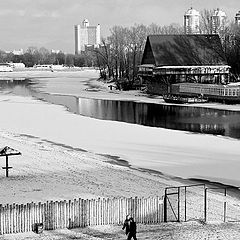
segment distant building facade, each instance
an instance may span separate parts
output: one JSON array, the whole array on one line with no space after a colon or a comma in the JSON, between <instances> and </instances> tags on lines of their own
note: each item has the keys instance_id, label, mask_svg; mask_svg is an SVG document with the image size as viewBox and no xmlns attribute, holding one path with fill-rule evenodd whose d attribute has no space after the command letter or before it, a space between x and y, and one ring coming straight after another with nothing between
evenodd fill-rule
<instances>
[{"instance_id":1,"label":"distant building facade","mask_svg":"<svg viewBox=\"0 0 240 240\"><path fill-rule=\"evenodd\" d=\"M51 49L51 53L53 54L56 54L61 53L61 50L59 50Z\"/></svg>"},{"instance_id":2,"label":"distant building facade","mask_svg":"<svg viewBox=\"0 0 240 240\"><path fill-rule=\"evenodd\" d=\"M85 50L86 46L92 46L96 47L100 45L100 27L99 23L97 26L91 26L89 25L89 21L86 19L85 18L81 25L76 25L74 26L75 44L75 54L78 54Z\"/></svg>"},{"instance_id":3,"label":"distant building facade","mask_svg":"<svg viewBox=\"0 0 240 240\"><path fill-rule=\"evenodd\" d=\"M24 53L23 49L18 49L20 50L4 51L7 53L12 53L14 55L19 56L24 54Z\"/></svg>"},{"instance_id":4,"label":"distant building facade","mask_svg":"<svg viewBox=\"0 0 240 240\"><path fill-rule=\"evenodd\" d=\"M212 34L218 34L222 29L223 31L226 21L226 14L223 10L222 12L219 8L217 9L216 9L211 17L211 24Z\"/></svg>"},{"instance_id":5,"label":"distant building facade","mask_svg":"<svg viewBox=\"0 0 240 240\"><path fill-rule=\"evenodd\" d=\"M196 10L191 7L192 8L188 9L184 16L184 28L185 34L199 34L200 32L199 26L200 24L200 13Z\"/></svg>"},{"instance_id":6,"label":"distant building facade","mask_svg":"<svg viewBox=\"0 0 240 240\"><path fill-rule=\"evenodd\" d=\"M237 14L236 12L235 21L235 25L236 23L239 27L240 25L240 12L239 10Z\"/></svg>"}]
</instances>

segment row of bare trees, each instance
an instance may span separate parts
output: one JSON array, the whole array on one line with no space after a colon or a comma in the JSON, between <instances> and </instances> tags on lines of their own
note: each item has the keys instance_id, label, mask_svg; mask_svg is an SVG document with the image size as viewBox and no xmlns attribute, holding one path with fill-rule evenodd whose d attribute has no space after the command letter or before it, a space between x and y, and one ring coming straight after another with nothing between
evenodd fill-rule
<instances>
[{"instance_id":1,"label":"row of bare trees","mask_svg":"<svg viewBox=\"0 0 240 240\"><path fill-rule=\"evenodd\" d=\"M118 80L127 81L131 84L137 79L137 66L140 64L145 45L145 42L148 35L153 34L179 34L183 33L183 29L180 25L174 24L167 26L162 27L156 24L151 24L150 26L146 26L141 24L142 25L135 25L131 27L114 26L114 27L110 29L110 36L105 39L102 39L102 44L100 48L94 50L96 55L98 65L104 74L107 72L107 78L112 78L118 81Z\"/></svg>"},{"instance_id":2,"label":"row of bare trees","mask_svg":"<svg viewBox=\"0 0 240 240\"><path fill-rule=\"evenodd\" d=\"M183 34L184 30L183 27L177 24L172 24L168 26L161 26L154 23L148 26L142 25L135 25L131 27L114 26L114 27L110 29L110 36L102 40L102 45L99 49L95 49L96 57L96 62L100 69L105 69L107 73L106 77L115 79L116 81L124 79L133 82L137 77L137 67L140 63L144 48L147 35L154 34ZM219 35L222 42L224 52L225 52L228 62L232 68L232 72L235 74L240 74L240 27L226 19L223 26L215 26L215 29ZM211 17L214 11L205 9L201 12L200 25L200 34L212 34L213 32L211 21Z\"/></svg>"},{"instance_id":3,"label":"row of bare trees","mask_svg":"<svg viewBox=\"0 0 240 240\"><path fill-rule=\"evenodd\" d=\"M95 57L94 53L88 52L84 52L80 55L68 54L62 53L64 52L54 53L50 52L49 50L43 47L39 48L35 47L29 47L25 52L24 54L20 55L15 55L12 53L7 53L3 51L0 51L0 62L20 62L24 63L27 67L31 67L35 65L36 64L57 64L62 65L83 67L84 66L91 66L94 64L93 61Z\"/></svg>"}]
</instances>

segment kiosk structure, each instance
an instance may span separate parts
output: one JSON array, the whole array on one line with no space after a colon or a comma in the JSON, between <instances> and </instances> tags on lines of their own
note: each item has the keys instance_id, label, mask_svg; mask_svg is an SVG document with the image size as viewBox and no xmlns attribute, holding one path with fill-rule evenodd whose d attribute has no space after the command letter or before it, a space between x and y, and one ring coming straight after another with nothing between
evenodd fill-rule
<instances>
[{"instance_id":1,"label":"kiosk structure","mask_svg":"<svg viewBox=\"0 0 240 240\"><path fill-rule=\"evenodd\" d=\"M2 167L2 169L6 170L6 177L10 176L9 175L9 169L13 168L9 166L8 161L8 157L10 156L17 155L21 155L21 153L17 150L11 148L7 146L6 146L0 149L0 157L4 157L5 155L6 159L6 163L5 167Z\"/></svg>"}]
</instances>

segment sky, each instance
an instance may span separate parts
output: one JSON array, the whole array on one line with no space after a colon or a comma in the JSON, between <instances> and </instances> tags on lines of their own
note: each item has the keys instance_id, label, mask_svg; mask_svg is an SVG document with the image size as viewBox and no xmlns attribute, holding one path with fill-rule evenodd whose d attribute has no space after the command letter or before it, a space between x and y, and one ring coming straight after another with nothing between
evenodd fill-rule
<instances>
[{"instance_id":1,"label":"sky","mask_svg":"<svg viewBox=\"0 0 240 240\"><path fill-rule=\"evenodd\" d=\"M101 34L103 38L110 34L109 29L116 25L129 27L135 24L142 24L147 25L154 23L161 25L167 25L174 23L183 24L183 16L187 9L192 7L199 11L206 9L214 9L219 8L225 11L230 20L234 19L235 14L240 10L239 0L145 0L0 0L0 49L4 50L25 49L30 46L43 47L50 49L59 49L70 54L74 52L74 24L80 24L86 17L92 25L101 24Z\"/></svg>"}]
</instances>

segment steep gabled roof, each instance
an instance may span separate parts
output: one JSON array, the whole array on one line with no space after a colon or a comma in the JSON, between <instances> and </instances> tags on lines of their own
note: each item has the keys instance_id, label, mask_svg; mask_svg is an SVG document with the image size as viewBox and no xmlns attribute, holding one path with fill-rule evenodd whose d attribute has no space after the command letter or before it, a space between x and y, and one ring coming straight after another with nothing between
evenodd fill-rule
<instances>
[{"instance_id":1,"label":"steep gabled roof","mask_svg":"<svg viewBox=\"0 0 240 240\"><path fill-rule=\"evenodd\" d=\"M151 35L147 37L147 39L141 64L153 64L156 66L179 66L202 65L227 65L226 57L223 51L220 39L218 35L202 35L198 34L196 35Z\"/></svg>"}]
</instances>

